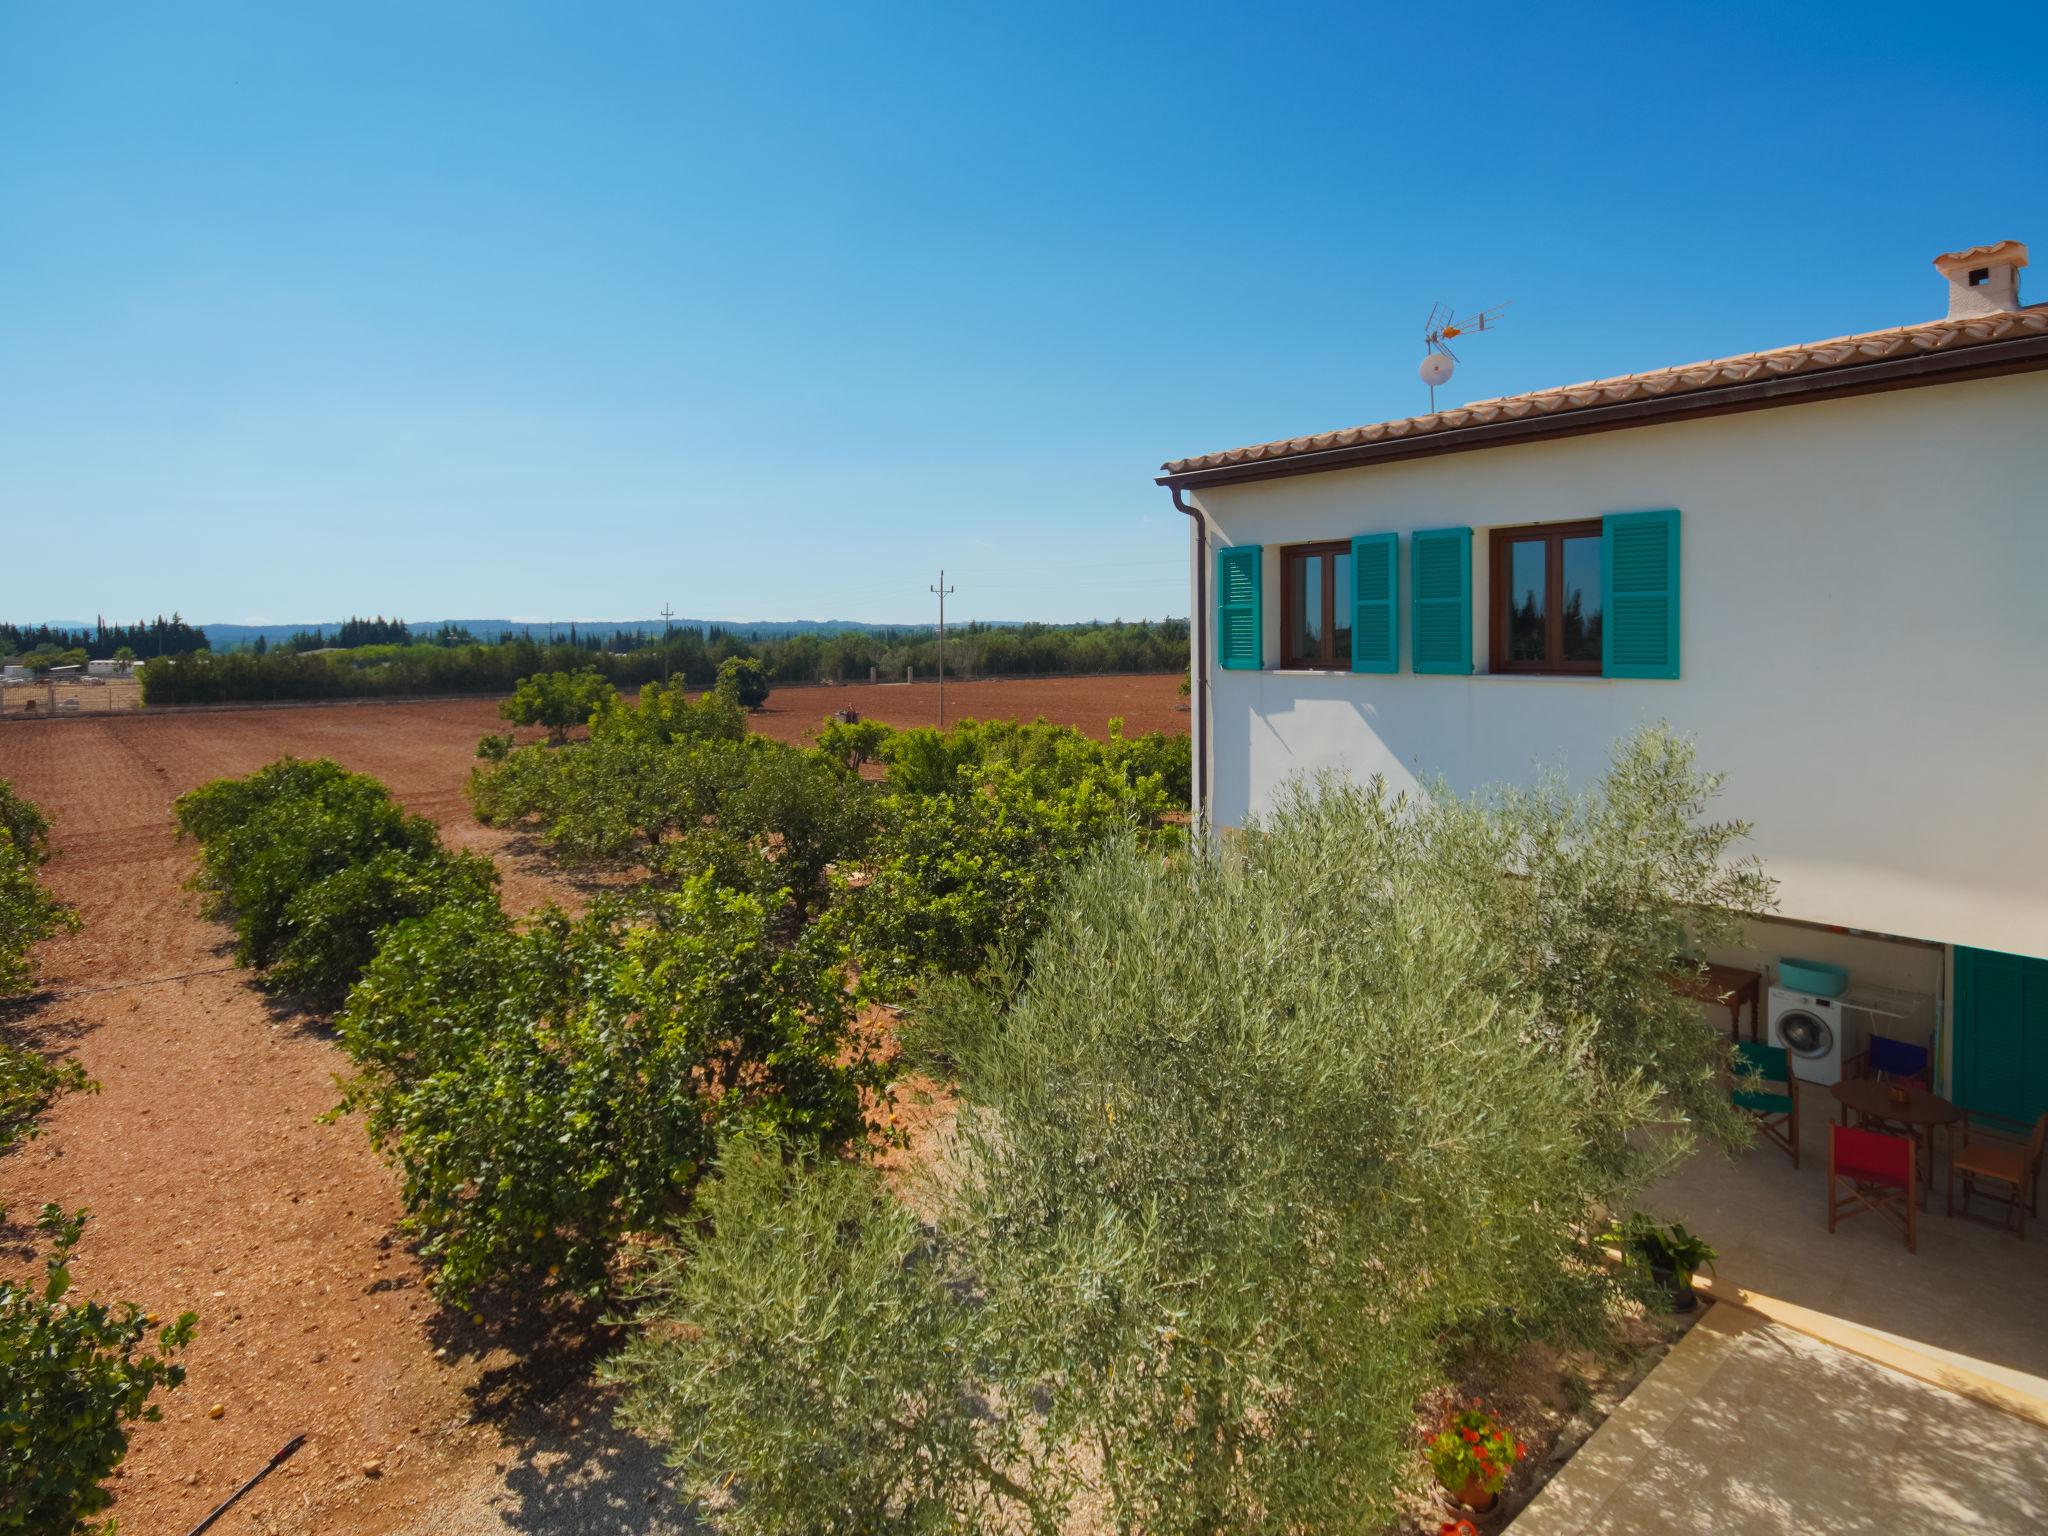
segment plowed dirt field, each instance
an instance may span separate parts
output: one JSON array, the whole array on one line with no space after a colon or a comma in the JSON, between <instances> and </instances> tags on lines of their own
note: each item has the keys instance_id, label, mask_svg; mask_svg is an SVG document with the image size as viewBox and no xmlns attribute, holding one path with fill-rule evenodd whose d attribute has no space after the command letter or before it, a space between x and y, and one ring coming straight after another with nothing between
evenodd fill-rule
<instances>
[{"instance_id":1,"label":"plowed dirt field","mask_svg":"<svg viewBox=\"0 0 2048 1536\"><path fill-rule=\"evenodd\" d=\"M479 826L462 796L477 736L500 727L493 702L470 700L13 722L0 725L0 773L53 820L52 886L81 912L83 929L43 950L44 992L0 1015L8 1036L75 1053L102 1091L60 1101L39 1138L0 1158L0 1264L17 1273L28 1263L32 1216L46 1199L93 1212L73 1269L80 1294L131 1298L166 1316L191 1308L202 1317L185 1387L165 1400L164 1422L140 1427L117 1483L122 1530L141 1536L184 1533L293 1435L306 1434L305 1448L215 1527L217 1532L648 1531L672 1529L657 1470L603 1430L603 1402L582 1386L583 1363L532 1360L532 1342L438 1312L421 1292L418 1269L400 1234L397 1182L353 1121L322 1124L346 1063L318 1020L285 1011L232 966L224 928L201 918L187 881L193 852L172 838L171 799L210 778L247 772L282 755L325 756L383 779L409 808L436 819L450 843L494 856L515 910L581 896L522 839ZM1121 714L1132 731L1188 728L1173 676L947 684L947 718L1051 718L1098 733ZM901 726L936 721L936 687L920 684L777 690L755 728L794 741L841 707Z\"/></svg>"}]
</instances>

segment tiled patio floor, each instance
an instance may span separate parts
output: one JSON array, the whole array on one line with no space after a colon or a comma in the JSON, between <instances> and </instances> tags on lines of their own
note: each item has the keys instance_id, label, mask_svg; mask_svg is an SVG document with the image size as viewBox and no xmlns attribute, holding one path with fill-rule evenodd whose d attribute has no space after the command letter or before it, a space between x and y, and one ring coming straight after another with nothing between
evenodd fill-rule
<instances>
[{"instance_id":1,"label":"tiled patio floor","mask_svg":"<svg viewBox=\"0 0 2048 1536\"><path fill-rule=\"evenodd\" d=\"M2048 1528L2048 1428L1953 1395L1730 1304L1716 1304L1508 1528L1513 1536L1708 1536L1870 1533L1875 1536L2034 1536Z\"/></svg>"},{"instance_id":2,"label":"tiled patio floor","mask_svg":"<svg viewBox=\"0 0 2048 1536\"><path fill-rule=\"evenodd\" d=\"M1715 1153L1699 1153L1684 1169L1644 1195L1643 1206L1667 1220L1678 1219L1721 1251L1715 1272L1723 1281L1969 1359L1988 1375L2008 1377L2026 1390L2048 1397L2048 1220L2029 1219L2025 1240L1981 1222L1943 1215L1943 1163L1937 1163L1934 1191L1920 1221L1918 1254L1908 1254L1901 1235L1874 1215L1860 1215L1826 1231L1826 1127L1837 1106L1824 1088L1802 1089L1802 1166L1795 1170L1784 1153L1762 1141L1732 1162Z\"/></svg>"}]
</instances>

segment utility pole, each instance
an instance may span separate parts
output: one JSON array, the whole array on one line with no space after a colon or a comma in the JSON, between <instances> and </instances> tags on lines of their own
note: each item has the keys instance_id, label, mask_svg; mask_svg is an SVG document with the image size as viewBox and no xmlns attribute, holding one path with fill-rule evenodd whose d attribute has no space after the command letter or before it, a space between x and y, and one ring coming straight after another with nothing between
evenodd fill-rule
<instances>
[{"instance_id":1,"label":"utility pole","mask_svg":"<svg viewBox=\"0 0 2048 1536\"><path fill-rule=\"evenodd\" d=\"M663 680L664 688L668 687L670 672L670 648L669 644L672 634L672 625L673 611L665 601L663 609L659 611L665 622L663 641L663 651L664 669Z\"/></svg>"},{"instance_id":2,"label":"utility pole","mask_svg":"<svg viewBox=\"0 0 2048 1536\"><path fill-rule=\"evenodd\" d=\"M938 649L938 723L940 730L945 726L944 690L945 598L957 589L946 585L943 569L940 570L938 584L928 589L939 596Z\"/></svg>"}]
</instances>

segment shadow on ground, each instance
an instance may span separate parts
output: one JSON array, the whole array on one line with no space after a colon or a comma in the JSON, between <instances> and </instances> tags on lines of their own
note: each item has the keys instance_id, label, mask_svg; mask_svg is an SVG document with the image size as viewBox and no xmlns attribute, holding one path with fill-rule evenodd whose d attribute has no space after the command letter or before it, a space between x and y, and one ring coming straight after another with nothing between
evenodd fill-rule
<instances>
[{"instance_id":1,"label":"shadow on ground","mask_svg":"<svg viewBox=\"0 0 2048 1536\"><path fill-rule=\"evenodd\" d=\"M480 1459L459 1483L452 1481L437 1489L432 1510L394 1528L394 1536L693 1536L704 1530L684 1509L657 1448L616 1421L617 1394L579 1382L544 1405L534 1405L500 1427L504 1442L494 1456Z\"/></svg>"}]
</instances>

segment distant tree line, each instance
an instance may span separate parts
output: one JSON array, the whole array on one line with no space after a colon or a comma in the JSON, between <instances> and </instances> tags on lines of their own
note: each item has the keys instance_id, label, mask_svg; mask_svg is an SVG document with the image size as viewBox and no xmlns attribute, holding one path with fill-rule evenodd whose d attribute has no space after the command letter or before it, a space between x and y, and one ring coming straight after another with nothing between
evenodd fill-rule
<instances>
[{"instance_id":1,"label":"distant tree line","mask_svg":"<svg viewBox=\"0 0 2048 1536\"><path fill-rule=\"evenodd\" d=\"M678 629L667 636L585 633L544 645L521 633L494 644L419 642L303 652L286 648L164 656L142 668L144 702L166 704L510 692L522 678L544 671L590 671L621 688L667 679L699 687L712 684L722 663L733 656L758 660L776 685L902 678L908 668L920 677L935 675L938 657L937 632L928 628L759 637L715 627ZM950 628L946 638L946 668L952 675L987 676L1183 671L1189 658L1186 620Z\"/></svg>"},{"instance_id":2,"label":"distant tree line","mask_svg":"<svg viewBox=\"0 0 2048 1536\"><path fill-rule=\"evenodd\" d=\"M325 648L352 648L374 645L405 645L413 643L415 637L409 625L401 618L386 619L379 615L373 618L350 617L340 625L332 636L327 635L324 626L312 631L298 631L284 644L291 651L302 652Z\"/></svg>"},{"instance_id":3,"label":"distant tree line","mask_svg":"<svg viewBox=\"0 0 2048 1536\"><path fill-rule=\"evenodd\" d=\"M38 651L83 651L90 659L111 659L124 647L140 658L181 655L209 650L209 642L204 630L184 622L176 612L167 619L159 614L154 621L137 620L133 625L109 624L99 617L91 629L68 629L46 625L29 626L0 623L0 650L11 656Z\"/></svg>"}]
</instances>

